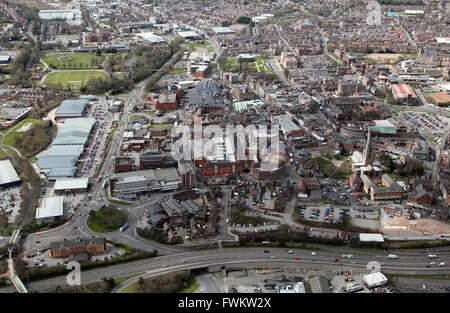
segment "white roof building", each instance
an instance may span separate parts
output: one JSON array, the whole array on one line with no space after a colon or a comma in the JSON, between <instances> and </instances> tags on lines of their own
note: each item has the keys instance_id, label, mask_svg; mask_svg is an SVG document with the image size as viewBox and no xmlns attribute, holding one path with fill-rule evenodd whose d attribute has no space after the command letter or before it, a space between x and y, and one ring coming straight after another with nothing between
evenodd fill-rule
<instances>
[{"instance_id":1,"label":"white roof building","mask_svg":"<svg viewBox=\"0 0 450 313\"><path fill-rule=\"evenodd\" d=\"M360 233L359 236L359 240L362 242L384 242L384 239L382 235L380 234L364 233Z\"/></svg>"},{"instance_id":2,"label":"white roof building","mask_svg":"<svg viewBox=\"0 0 450 313\"><path fill-rule=\"evenodd\" d=\"M36 216L35 216L37 220L49 219L63 216L63 196L58 196L54 197L42 198L41 202L41 206L36 209Z\"/></svg>"},{"instance_id":3,"label":"white roof building","mask_svg":"<svg viewBox=\"0 0 450 313\"><path fill-rule=\"evenodd\" d=\"M89 180L89 178L85 177L87 178L78 178L60 179L56 179L54 187L55 192L56 191L72 190L83 189L87 189Z\"/></svg>"},{"instance_id":4,"label":"white roof building","mask_svg":"<svg viewBox=\"0 0 450 313\"><path fill-rule=\"evenodd\" d=\"M21 180L9 159L5 159L7 160L1 160L0 163L0 186L1 186L18 182L22 181Z\"/></svg>"},{"instance_id":5,"label":"white roof building","mask_svg":"<svg viewBox=\"0 0 450 313\"><path fill-rule=\"evenodd\" d=\"M388 280L385 275L380 272L375 272L377 273L371 273L363 276L363 281L365 285L369 288L371 288L387 284L388 282Z\"/></svg>"}]
</instances>

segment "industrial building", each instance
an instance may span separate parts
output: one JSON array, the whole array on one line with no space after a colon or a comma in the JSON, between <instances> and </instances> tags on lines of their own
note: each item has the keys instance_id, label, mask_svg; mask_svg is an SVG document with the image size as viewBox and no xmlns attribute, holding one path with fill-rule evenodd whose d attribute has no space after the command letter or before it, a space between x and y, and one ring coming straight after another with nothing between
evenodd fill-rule
<instances>
[{"instance_id":1,"label":"industrial building","mask_svg":"<svg viewBox=\"0 0 450 313\"><path fill-rule=\"evenodd\" d=\"M36 165L41 173L46 175L48 180L55 180L61 178L66 178L73 177L76 171L76 165L79 158L82 154L93 126L95 122L95 118L72 118L65 121L59 133L53 141L48 155L39 157L36 162Z\"/></svg>"},{"instance_id":2,"label":"industrial building","mask_svg":"<svg viewBox=\"0 0 450 313\"><path fill-rule=\"evenodd\" d=\"M77 99L73 100L64 100L61 104L57 110L55 114L55 119L60 119L78 117L82 117L86 107L90 100L88 99Z\"/></svg>"},{"instance_id":3,"label":"industrial building","mask_svg":"<svg viewBox=\"0 0 450 313\"><path fill-rule=\"evenodd\" d=\"M21 180L20 178L9 159L5 159L7 160L0 160L0 187L3 188L7 188L16 185L21 184Z\"/></svg>"},{"instance_id":4,"label":"industrial building","mask_svg":"<svg viewBox=\"0 0 450 313\"><path fill-rule=\"evenodd\" d=\"M141 33L137 33L136 36L137 41L138 39L144 42L146 42L152 44L159 44L166 41L163 38L151 32L145 32Z\"/></svg>"},{"instance_id":5,"label":"industrial building","mask_svg":"<svg viewBox=\"0 0 450 313\"><path fill-rule=\"evenodd\" d=\"M61 220L63 219L63 196L56 196L54 197L42 198L40 207L36 208L36 214L35 219L40 222L46 221L50 221Z\"/></svg>"},{"instance_id":6,"label":"industrial building","mask_svg":"<svg viewBox=\"0 0 450 313\"><path fill-rule=\"evenodd\" d=\"M80 10L76 9L74 10L40 10L39 13L39 18L43 20L50 21L64 21L71 24L81 24L82 18L82 13Z\"/></svg>"},{"instance_id":7,"label":"industrial building","mask_svg":"<svg viewBox=\"0 0 450 313\"><path fill-rule=\"evenodd\" d=\"M65 121L60 131L54 140L52 144L55 145L85 145L93 126L95 122L95 118L75 118L73 119L69 119Z\"/></svg>"},{"instance_id":8,"label":"industrial building","mask_svg":"<svg viewBox=\"0 0 450 313\"><path fill-rule=\"evenodd\" d=\"M201 36L195 32L193 31L178 31L178 35L179 35L185 39L197 39L201 38Z\"/></svg>"},{"instance_id":9,"label":"industrial building","mask_svg":"<svg viewBox=\"0 0 450 313\"><path fill-rule=\"evenodd\" d=\"M55 183L54 188L55 193L62 192L85 192L88 190L89 178L85 177L87 178L66 178L56 179Z\"/></svg>"},{"instance_id":10,"label":"industrial building","mask_svg":"<svg viewBox=\"0 0 450 313\"><path fill-rule=\"evenodd\" d=\"M213 27L212 29L215 34L218 35L228 35L235 34L235 31L228 27Z\"/></svg>"}]
</instances>

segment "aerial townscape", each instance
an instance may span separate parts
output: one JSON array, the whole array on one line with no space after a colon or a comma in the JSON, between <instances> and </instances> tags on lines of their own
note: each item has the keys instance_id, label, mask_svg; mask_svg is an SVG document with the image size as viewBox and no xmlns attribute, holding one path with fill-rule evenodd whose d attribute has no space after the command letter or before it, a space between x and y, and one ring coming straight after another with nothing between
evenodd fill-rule
<instances>
[{"instance_id":1,"label":"aerial townscape","mask_svg":"<svg viewBox=\"0 0 450 313\"><path fill-rule=\"evenodd\" d=\"M450 293L450 4L449 0L100 0L0 0L0 293L136 293L239 294L324 293ZM191 306L185 294L178 307Z\"/></svg>"}]
</instances>

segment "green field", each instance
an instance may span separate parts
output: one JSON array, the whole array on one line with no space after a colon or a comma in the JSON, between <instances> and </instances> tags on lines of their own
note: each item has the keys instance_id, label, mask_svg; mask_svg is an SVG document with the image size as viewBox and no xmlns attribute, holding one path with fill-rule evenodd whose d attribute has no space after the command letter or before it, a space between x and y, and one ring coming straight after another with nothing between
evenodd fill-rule
<instances>
[{"instance_id":1,"label":"green field","mask_svg":"<svg viewBox=\"0 0 450 313\"><path fill-rule=\"evenodd\" d=\"M107 78L107 74L103 72L99 71L64 71L58 72L48 74L45 80L45 84L48 86L53 86L57 88L60 82L63 88L67 88L69 87L73 89L78 89L85 85L89 79L89 78L94 77L98 77L106 79Z\"/></svg>"},{"instance_id":2,"label":"green field","mask_svg":"<svg viewBox=\"0 0 450 313\"><path fill-rule=\"evenodd\" d=\"M188 45L188 46L193 47L205 47L209 45L209 43L207 42L203 43L195 42L190 42Z\"/></svg>"},{"instance_id":3,"label":"green field","mask_svg":"<svg viewBox=\"0 0 450 313\"><path fill-rule=\"evenodd\" d=\"M13 146L17 138L26 133L24 132L20 132L16 131L18 130L24 125L28 123L37 124L41 124L41 125L45 124L45 122L41 120L30 118L26 118L26 119L13 126L12 125L12 131L7 135L6 136L3 143L7 145L11 145ZM8 129L1 130L0 132L4 134L11 130L11 128L6 128Z\"/></svg>"},{"instance_id":4,"label":"green field","mask_svg":"<svg viewBox=\"0 0 450 313\"><path fill-rule=\"evenodd\" d=\"M90 229L95 232L111 232L119 229L127 221L127 217L125 213L120 210L113 208L104 207L99 210L91 212L88 217L87 224Z\"/></svg>"},{"instance_id":5,"label":"green field","mask_svg":"<svg viewBox=\"0 0 450 313\"><path fill-rule=\"evenodd\" d=\"M95 54L83 53L53 53L47 55L43 60L49 67L53 67L59 70L72 69L98 69L102 63L105 58L105 56L102 57ZM69 60L58 60L61 56L65 56L71 59Z\"/></svg>"}]
</instances>

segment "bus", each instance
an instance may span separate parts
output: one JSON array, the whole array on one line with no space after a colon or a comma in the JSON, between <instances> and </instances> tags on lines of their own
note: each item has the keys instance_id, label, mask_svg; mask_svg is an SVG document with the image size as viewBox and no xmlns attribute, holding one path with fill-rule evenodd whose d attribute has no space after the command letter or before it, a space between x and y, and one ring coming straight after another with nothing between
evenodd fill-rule
<instances>
[{"instance_id":1,"label":"bus","mask_svg":"<svg viewBox=\"0 0 450 313\"><path fill-rule=\"evenodd\" d=\"M120 228L120 232L123 232L128 226L128 222L127 222Z\"/></svg>"},{"instance_id":2,"label":"bus","mask_svg":"<svg viewBox=\"0 0 450 313\"><path fill-rule=\"evenodd\" d=\"M102 181L101 180L101 176L98 176L97 181L98 182Z\"/></svg>"}]
</instances>

